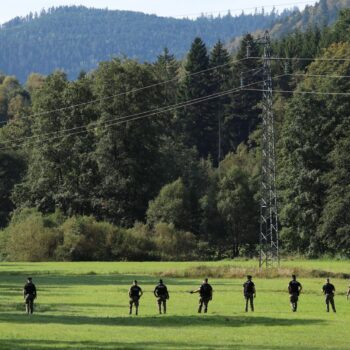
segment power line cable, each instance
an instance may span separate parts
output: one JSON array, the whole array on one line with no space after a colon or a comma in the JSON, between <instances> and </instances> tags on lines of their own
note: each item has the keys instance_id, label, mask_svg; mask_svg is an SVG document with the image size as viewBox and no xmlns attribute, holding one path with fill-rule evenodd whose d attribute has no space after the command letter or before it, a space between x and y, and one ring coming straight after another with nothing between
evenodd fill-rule
<instances>
[{"instance_id":1,"label":"power line cable","mask_svg":"<svg viewBox=\"0 0 350 350\"><path fill-rule=\"evenodd\" d=\"M321 95L338 96L336 95L350 96L350 92L332 92L328 91L324 92L318 91L302 91L284 90L273 90L273 92L278 93L282 93L301 94L308 94ZM245 91L253 91L266 92L269 90L263 89L242 89Z\"/></svg>"},{"instance_id":2,"label":"power line cable","mask_svg":"<svg viewBox=\"0 0 350 350\"><path fill-rule=\"evenodd\" d=\"M308 77L318 77L323 78L323 77L332 79L333 78L340 78L338 79L346 78L350 78L350 75L335 75L317 74L299 73L290 73L292 74L287 74L285 75L294 76L302 76L307 78Z\"/></svg>"},{"instance_id":3,"label":"power line cable","mask_svg":"<svg viewBox=\"0 0 350 350\"><path fill-rule=\"evenodd\" d=\"M166 81L153 84L143 87L131 90L121 93L100 98L77 104L46 111L36 113L21 117L15 118L17 119L30 118L34 117L67 110L82 107L87 105L122 96L133 93L137 93L144 90L167 84L178 81L182 77L177 77ZM230 62L200 71L192 73L185 73L185 76L195 76L201 74L233 64L241 62L250 59L263 59L260 57L247 57L237 60L231 60ZM273 57L270 59L279 60L309 60L332 61L350 61L350 58L345 58L341 59L337 58L301 58L297 57L289 58L277 57ZM242 73L245 74L254 71L260 70L262 68L254 68ZM0 124L8 123L8 121L0 121Z\"/></svg>"},{"instance_id":4,"label":"power line cable","mask_svg":"<svg viewBox=\"0 0 350 350\"><path fill-rule=\"evenodd\" d=\"M107 96L85 102L80 103L55 109L36 113L16 118L17 119L30 118L44 115L57 112L61 112L67 110L81 107L114 98L127 95L128 94L138 93L141 91L159 86L164 85L181 80L182 77L177 77L166 81L153 84L139 88L133 89L125 92ZM194 76L209 72L229 65L247 60L249 58L243 58L241 59L232 61L231 59L230 62L193 73L185 73L185 76L188 77ZM0 125L9 122L7 121L0 121Z\"/></svg>"},{"instance_id":5,"label":"power line cable","mask_svg":"<svg viewBox=\"0 0 350 350\"><path fill-rule=\"evenodd\" d=\"M299 61L334 61L336 62L341 61L350 61L350 58L331 58L313 57L315 58L307 57L288 57L290 58L284 57L272 57L269 59L274 60L286 60L290 61L294 60ZM263 58L259 57L255 57L249 57L249 59L256 59L260 60Z\"/></svg>"},{"instance_id":6,"label":"power line cable","mask_svg":"<svg viewBox=\"0 0 350 350\"><path fill-rule=\"evenodd\" d=\"M156 112L163 113L170 111L176 108L186 107L188 103L194 102L195 103L200 102L208 97L213 98L220 97L222 92L219 92L208 96L205 96L190 100L175 104L170 106L158 107L152 110L147 111L125 116L113 118L109 120L105 120L103 123L105 124L116 121L121 121L129 118L142 116L142 115ZM62 133L74 131L86 128L87 127L91 127L92 125L101 126L101 121L91 122L89 125L78 126L73 128L61 130L43 134L30 136L17 139L16 141L27 141L27 140L39 138L43 136L55 135L58 133ZM259 89L245 89L246 87L265 82L264 81L260 81L258 82L254 82L243 86L237 89L237 91L241 90L248 91L259 91L263 92L267 90ZM334 78L350 78L350 76L344 75L310 75L311 77ZM306 77L310 76L306 73L298 73L294 74L283 74L273 77L273 79L280 78L284 76L302 76ZM272 90L275 92L282 92L282 90ZM6 141L3 143L10 143L13 141ZM231 90L226 90L226 92L234 92ZM287 90L284 92L292 92ZM333 93L329 92L329 94L337 94ZM250 71L256 70L255 68ZM338 94L344 94L343 92Z\"/></svg>"},{"instance_id":7,"label":"power line cable","mask_svg":"<svg viewBox=\"0 0 350 350\"><path fill-rule=\"evenodd\" d=\"M221 92L193 99L166 107L158 108L148 111L121 117L117 117L114 119L104 121L102 126L107 128L108 127L115 125L123 124L132 121L160 114L181 108L200 103L227 95L236 92L243 90L243 88L265 82L263 81L257 81L237 88L231 89ZM19 143L19 145L25 144L27 140L34 139L39 142L43 142L66 137L83 133L88 132L87 128L88 128L94 125L93 129L94 128L101 126L101 122L93 122L88 125L76 127L74 128L61 130L54 132L45 134L35 135L25 138L15 140L18 141L24 141ZM5 147L0 148L0 151L16 148L17 146ZM52 137L42 140L38 140L39 137L46 136L50 135L54 135ZM85 129L79 131L68 134L63 135L60 133L74 131L80 129ZM283 77L285 74L277 76L273 78Z\"/></svg>"}]
</instances>

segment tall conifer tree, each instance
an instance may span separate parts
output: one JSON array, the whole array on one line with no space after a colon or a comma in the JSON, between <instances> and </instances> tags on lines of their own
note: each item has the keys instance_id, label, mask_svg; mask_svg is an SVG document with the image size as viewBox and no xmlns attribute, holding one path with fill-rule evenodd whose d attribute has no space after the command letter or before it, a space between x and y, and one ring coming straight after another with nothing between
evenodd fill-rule
<instances>
[{"instance_id":1,"label":"tall conifer tree","mask_svg":"<svg viewBox=\"0 0 350 350\"><path fill-rule=\"evenodd\" d=\"M199 156L205 158L216 154L217 126L217 122L213 116L212 112L213 108L212 101L210 100L182 108L178 113L178 117L181 135L186 145L190 147L194 147L198 150ZM185 71L186 75L183 80L179 93L179 102L183 102L194 99L206 97L212 93L212 89L210 81L209 63L209 59L206 47L201 38L196 38L192 44L185 66Z\"/></svg>"}]
</instances>

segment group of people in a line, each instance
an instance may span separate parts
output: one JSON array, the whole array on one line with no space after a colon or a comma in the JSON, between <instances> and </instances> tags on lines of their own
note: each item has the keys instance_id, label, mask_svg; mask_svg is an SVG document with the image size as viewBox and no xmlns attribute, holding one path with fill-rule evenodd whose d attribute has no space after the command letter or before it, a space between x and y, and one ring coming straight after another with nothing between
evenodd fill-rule
<instances>
[{"instance_id":1,"label":"group of people in a line","mask_svg":"<svg viewBox=\"0 0 350 350\"><path fill-rule=\"evenodd\" d=\"M213 289L206 277L198 289L190 291L191 294L195 293L199 293L199 302L198 313L202 312L207 313L209 303L213 297ZM166 314L167 308L167 301L169 297L168 287L164 284L162 279L160 279L153 292L153 293L157 300L159 314ZM26 306L26 312L29 314L33 314L34 310L34 301L37 296L37 289L31 278L29 276L23 290L23 294ZM254 312L254 300L256 296L256 289L255 284L252 279L252 276L248 275L247 280L243 285L243 293L245 300L245 312L248 312L249 306L252 312ZM135 308L135 314L138 315L139 303L142 296L143 292L137 281L135 279L129 290L129 314L133 314L133 308ZM290 296L291 311L296 312L298 307L298 302L300 294L303 288L300 282L296 280L296 275L292 275L292 279L289 283L288 288L288 292ZM334 298L335 294L335 288L328 277L322 288L322 291L325 297L326 311L329 312L331 307L334 313L336 310ZM350 293L350 285L347 294L347 299L349 299Z\"/></svg>"}]
</instances>

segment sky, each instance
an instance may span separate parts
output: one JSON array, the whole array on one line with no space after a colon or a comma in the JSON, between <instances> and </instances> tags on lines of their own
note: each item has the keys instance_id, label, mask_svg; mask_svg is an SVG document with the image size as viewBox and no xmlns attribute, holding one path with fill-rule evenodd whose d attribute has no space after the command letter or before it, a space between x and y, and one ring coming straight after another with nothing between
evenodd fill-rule
<instances>
[{"instance_id":1,"label":"sky","mask_svg":"<svg viewBox=\"0 0 350 350\"><path fill-rule=\"evenodd\" d=\"M51 0L18 0L9 2L0 1L0 23L3 23L17 16L24 16L30 12L40 12L41 8L46 8L63 5L83 5L88 7L103 8L137 11L163 16L182 17L196 17L197 14L212 12L216 15L218 11L224 14L230 9L233 14L240 13L243 8L245 12L249 12L256 7L260 8L263 7L267 10L271 9L271 5L275 5L278 10L295 6L300 8L304 8L306 4L314 4L315 0L312 1L304 0L236 0L143 0Z\"/></svg>"}]
</instances>

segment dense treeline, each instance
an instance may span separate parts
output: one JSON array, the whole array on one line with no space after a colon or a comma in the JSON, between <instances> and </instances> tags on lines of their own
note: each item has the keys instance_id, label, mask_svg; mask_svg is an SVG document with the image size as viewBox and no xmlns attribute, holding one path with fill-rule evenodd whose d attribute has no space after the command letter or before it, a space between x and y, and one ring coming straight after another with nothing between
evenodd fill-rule
<instances>
[{"instance_id":1,"label":"dense treeline","mask_svg":"<svg viewBox=\"0 0 350 350\"><path fill-rule=\"evenodd\" d=\"M146 15L141 13L122 11L113 11L98 9L90 9L83 7L61 7L44 10L39 14L30 14L25 18L16 18L0 27L0 69L11 75L15 75L21 82L25 81L31 72L37 72L46 75L59 68L64 70L70 79L76 79L81 70L89 71L97 66L100 61L111 59L112 57L126 55L127 57L143 61L153 62L165 46L169 47L178 59L183 59L193 38L200 35L209 47L213 47L218 39L227 42L246 33L269 28L274 28L273 32L276 36L298 28L303 31L308 26L332 23L337 15L339 8L346 6L346 1L330 1L322 0L320 5L308 7L303 13L296 9L279 14L274 10L270 13L258 12L251 14L242 14L235 16L228 14L221 17L201 17L195 20L158 17L154 15Z\"/></svg>"},{"instance_id":2,"label":"dense treeline","mask_svg":"<svg viewBox=\"0 0 350 350\"><path fill-rule=\"evenodd\" d=\"M77 80L69 81L64 73L56 72L48 76L32 75L24 87L13 78L1 76L0 94L2 118L9 122L0 129L1 225L6 228L0 233L0 250L3 258L18 260L170 259L217 258L256 255L259 221L259 200L261 91L239 91L209 100L205 98L240 86L241 71L255 72L244 77L244 85L261 81L261 76L253 70L261 66L261 61L251 58L242 60L249 44L252 57L259 56L262 50L249 34L244 37L234 60L219 40L210 52L200 38L195 38L185 61L180 63L166 49L154 64L141 64L129 59L115 59L101 63L97 69L89 74L81 73ZM328 254L350 255L349 226L349 113L348 96L327 94L349 92L350 63L346 60L350 53L350 10L345 10L332 28L310 29L305 33L296 32L273 44L274 52L283 57L303 57L326 58L312 61L292 59L286 67L278 61L273 64L274 81L277 90L295 91L295 94L276 92L274 106L277 123L278 178L283 248L285 252L313 255ZM181 106L175 109L161 109L175 104Z\"/></svg>"}]
</instances>

